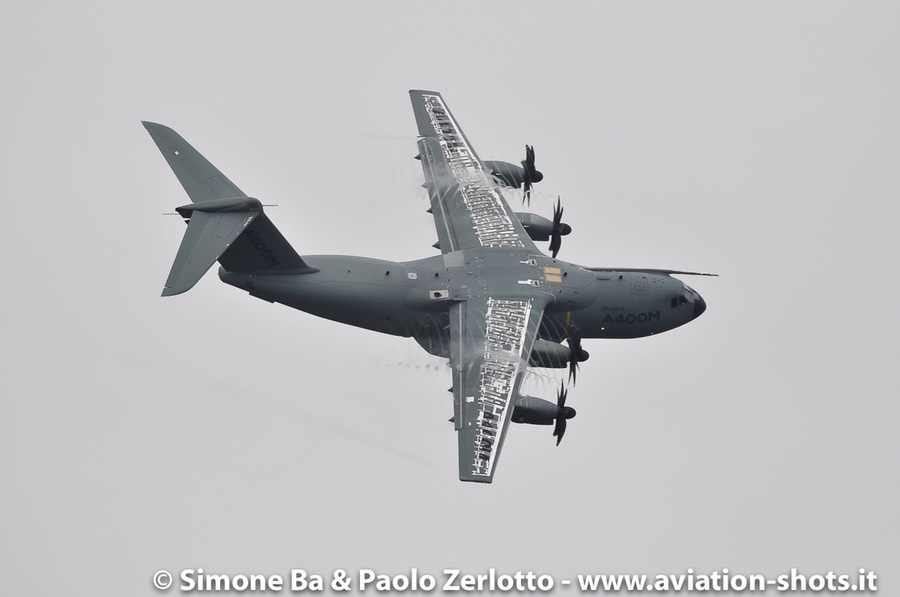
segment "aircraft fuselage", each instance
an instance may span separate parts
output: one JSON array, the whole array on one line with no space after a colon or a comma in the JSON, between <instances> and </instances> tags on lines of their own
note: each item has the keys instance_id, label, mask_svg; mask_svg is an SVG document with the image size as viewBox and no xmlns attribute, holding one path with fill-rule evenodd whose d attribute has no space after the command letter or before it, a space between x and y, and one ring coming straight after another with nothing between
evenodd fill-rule
<instances>
[{"instance_id":1,"label":"aircraft fuselage","mask_svg":"<svg viewBox=\"0 0 900 597\"><path fill-rule=\"evenodd\" d=\"M478 249L447 254L409 262L395 262L355 256L304 256L303 260L319 272L290 275L238 273L219 270L221 280L266 301L279 303L331 320L388 334L414 338L431 354L443 354L446 345L448 308L453 303L477 295L490 295L492 286L503 288L508 296L510 287L520 289L523 298L538 293L550 294L555 298L545 311L540 338L557 341L564 339L569 326L577 326L583 338L637 338L661 333L689 322L705 311L705 301L685 283L666 274L628 270L595 271L541 254L518 253L507 250Z\"/></svg>"}]
</instances>

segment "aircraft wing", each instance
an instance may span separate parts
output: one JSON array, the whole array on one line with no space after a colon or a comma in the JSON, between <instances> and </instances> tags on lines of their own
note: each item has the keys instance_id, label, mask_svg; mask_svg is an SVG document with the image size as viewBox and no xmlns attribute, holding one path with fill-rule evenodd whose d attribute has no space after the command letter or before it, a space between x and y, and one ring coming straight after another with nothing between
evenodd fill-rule
<instances>
[{"instance_id":1,"label":"aircraft wing","mask_svg":"<svg viewBox=\"0 0 900 597\"><path fill-rule=\"evenodd\" d=\"M518 248L539 252L496 186L488 170L477 155L439 93L412 89L410 94L420 137L418 144L419 154L425 177L425 186L429 193L432 211L442 253L477 247Z\"/></svg>"},{"instance_id":2,"label":"aircraft wing","mask_svg":"<svg viewBox=\"0 0 900 597\"><path fill-rule=\"evenodd\" d=\"M491 483L513 410L514 397L518 394L546 304L551 298L529 296L472 298L450 307L450 361L453 373L454 421L458 435L459 477L462 481Z\"/></svg>"}]
</instances>

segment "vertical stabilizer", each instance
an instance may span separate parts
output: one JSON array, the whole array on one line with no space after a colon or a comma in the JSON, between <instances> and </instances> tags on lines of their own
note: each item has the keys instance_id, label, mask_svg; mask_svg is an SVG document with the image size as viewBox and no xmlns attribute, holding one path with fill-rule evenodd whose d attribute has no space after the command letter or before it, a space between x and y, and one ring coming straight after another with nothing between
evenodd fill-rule
<instances>
[{"instance_id":1,"label":"vertical stabilizer","mask_svg":"<svg viewBox=\"0 0 900 597\"><path fill-rule=\"evenodd\" d=\"M162 295L167 296L183 293L193 287L217 259L228 272L271 274L313 273L318 270L307 265L264 213L262 205L258 200L247 196L232 182L177 133L169 127L151 122L142 122L193 202L175 209L187 220L188 227L173 264Z\"/></svg>"},{"instance_id":2,"label":"vertical stabilizer","mask_svg":"<svg viewBox=\"0 0 900 597\"><path fill-rule=\"evenodd\" d=\"M196 203L211 200L238 197L247 197L244 193L180 135L169 127L159 124L146 121L142 122L192 201Z\"/></svg>"}]
</instances>

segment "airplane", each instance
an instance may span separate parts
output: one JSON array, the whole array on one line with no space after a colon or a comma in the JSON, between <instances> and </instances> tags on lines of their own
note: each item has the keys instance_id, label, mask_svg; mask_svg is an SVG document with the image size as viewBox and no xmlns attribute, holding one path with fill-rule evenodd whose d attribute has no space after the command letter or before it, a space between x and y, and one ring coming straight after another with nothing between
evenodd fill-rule
<instances>
[{"instance_id":1,"label":"airplane","mask_svg":"<svg viewBox=\"0 0 900 597\"><path fill-rule=\"evenodd\" d=\"M272 223L259 200L247 195L171 128L151 122L142 122L192 201L175 209L188 225L161 295L172 296L190 290L217 260L219 279L269 303L279 303L338 322L414 340L430 354L449 359L452 374L453 422L458 441L458 468L460 481L491 483L510 423L553 425L557 446L576 410L566 405L567 390L563 381L554 402L519 392L528 367L569 368L569 383L575 384L579 364L590 356L582 346L583 338L639 338L666 332L696 319L707 309L703 297L673 275L716 275L673 270L581 266L557 259L562 237L572 231L562 220L563 210L558 200L551 220L535 214L513 212L503 195L523 187L523 203L543 176L534 167L534 149L528 145L521 167L504 161L481 161L438 91L409 91L418 130L417 146L429 199L441 254L413 261L395 262L359 256L299 255ZM534 242L551 240L549 257Z\"/></svg>"}]
</instances>

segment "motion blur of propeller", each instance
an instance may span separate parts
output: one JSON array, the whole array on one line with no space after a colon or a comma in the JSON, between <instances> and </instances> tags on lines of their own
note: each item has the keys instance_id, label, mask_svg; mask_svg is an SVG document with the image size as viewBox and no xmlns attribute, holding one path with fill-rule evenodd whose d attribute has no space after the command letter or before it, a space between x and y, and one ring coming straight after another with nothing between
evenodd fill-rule
<instances>
[{"instance_id":1,"label":"motion blur of propeller","mask_svg":"<svg viewBox=\"0 0 900 597\"><path fill-rule=\"evenodd\" d=\"M575 325L569 327L568 332L568 336L566 340L571 353L569 364L569 379L574 385L576 381L580 361L586 361L589 357L589 353L582 348L581 343L581 333Z\"/></svg>"},{"instance_id":2,"label":"motion blur of propeller","mask_svg":"<svg viewBox=\"0 0 900 597\"><path fill-rule=\"evenodd\" d=\"M554 210L553 225L551 236L551 241L549 249L555 259L561 247L561 236L568 235L572 231L571 227L567 224L562 223L562 217L564 209L561 206L561 202L560 197Z\"/></svg>"},{"instance_id":3,"label":"motion blur of propeller","mask_svg":"<svg viewBox=\"0 0 900 597\"><path fill-rule=\"evenodd\" d=\"M564 386L564 382L561 382L561 387L558 393L556 422L554 427L553 436L557 437L557 446L559 445L565 433L567 425L567 420L573 418L576 414L575 409L565 406L567 395L567 391Z\"/></svg>"},{"instance_id":4,"label":"motion blur of propeller","mask_svg":"<svg viewBox=\"0 0 900 597\"><path fill-rule=\"evenodd\" d=\"M524 171L523 182L523 187L524 191L523 202L527 201L530 206L531 187L533 183L540 182L543 178L543 174L535 168L535 154L532 146L526 144L526 159L521 162Z\"/></svg>"}]
</instances>

